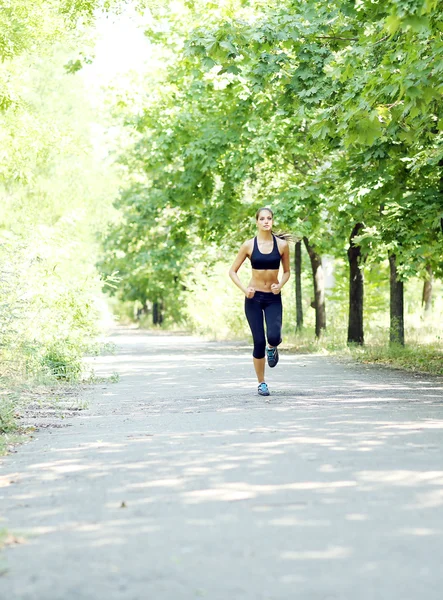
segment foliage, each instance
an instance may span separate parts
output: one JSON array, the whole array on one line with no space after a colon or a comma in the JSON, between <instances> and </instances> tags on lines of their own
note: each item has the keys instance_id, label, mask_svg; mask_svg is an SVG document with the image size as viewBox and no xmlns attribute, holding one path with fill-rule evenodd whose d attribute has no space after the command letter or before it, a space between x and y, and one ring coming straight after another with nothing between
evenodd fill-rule
<instances>
[{"instance_id":1,"label":"foliage","mask_svg":"<svg viewBox=\"0 0 443 600\"><path fill-rule=\"evenodd\" d=\"M320 252L342 259L354 224L361 221L365 226L355 242L361 245L367 267L384 262L389 253L396 253L401 278L407 280L431 267L437 275L442 275L441 238L443 164L441 143L439 90L443 84L440 69L442 46L439 18L441 2L390 2L379 4L338 0L327 3L312 0L308 2L253 3L243 2L215 5L197 1L154 11L154 22L147 34L167 55L163 77L147 95L145 106L126 122L137 131L134 147L123 160L136 181L120 197L124 213L137 204L142 229L135 229L130 219L122 236L120 270L126 259L126 248L136 248L135 241L152 233L163 245L151 219L167 230L181 256L186 256L199 240L230 249L242 239L255 207L271 202L283 224L299 237L307 236ZM151 274L143 276L143 291L152 286L166 263L143 255L144 266L151 260ZM184 264L169 269L170 277L189 277Z\"/></svg>"},{"instance_id":2,"label":"foliage","mask_svg":"<svg viewBox=\"0 0 443 600\"><path fill-rule=\"evenodd\" d=\"M303 127L304 144L315 157L317 145L325 157L323 173L317 173L328 188L326 210L340 231L351 215L355 224L363 216L367 228L360 240L379 256L394 250L404 265L403 276L422 271L429 260L435 269L442 269L440 256L442 207L441 198L441 146L439 90L443 84L439 66L443 47L439 25L441 2L387 2L376 6L371 2L331 2L280 2L262 11L255 20L224 19L215 24L198 27L187 43L187 55L199 58L202 68L221 78L228 72L259 99L264 94L273 99L276 110L285 118L290 119L296 131Z\"/></svg>"},{"instance_id":3,"label":"foliage","mask_svg":"<svg viewBox=\"0 0 443 600\"><path fill-rule=\"evenodd\" d=\"M9 395L3 394L0 397L0 434L6 434L14 432L17 430L17 425L15 419L15 403Z\"/></svg>"},{"instance_id":4,"label":"foliage","mask_svg":"<svg viewBox=\"0 0 443 600\"><path fill-rule=\"evenodd\" d=\"M14 101L0 101L0 328L2 332L0 351L0 416L3 430L10 430L14 423L17 394L11 392L29 381L73 381L79 378L82 357L91 337L96 334L99 312L97 305L101 284L95 265L98 248L94 233L108 220L115 179L106 163L99 164L97 145L92 146L90 127L95 118L78 75L69 75L63 67L81 40L87 45L90 41L82 32L78 17L90 19L95 2L26 2L9 3L1 13L2 31L0 44L3 61L0 67L0 95Z\"/></svg>"}]
</instances>

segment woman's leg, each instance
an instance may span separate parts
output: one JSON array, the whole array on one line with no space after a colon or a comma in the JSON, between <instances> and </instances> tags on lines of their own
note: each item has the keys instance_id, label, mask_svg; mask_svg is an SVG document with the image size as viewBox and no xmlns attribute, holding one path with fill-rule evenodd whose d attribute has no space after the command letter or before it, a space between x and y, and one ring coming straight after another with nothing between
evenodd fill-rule
<instances>
[{"instance_id":1,"label":"woman's leg","mask_svg":"<svg viewBox=\"0 0 443 600\"><path fill-rule=\"evenodd\" d=\"M281 296L276 296L275 300L267 304L264 308L264 312L266 324L266 334L269 347L276 347L281 343L282 319L282 307Z\"/></svg>"},{"instance_id":2,"label":"woman's leg","mask_svg":"<svg viewBox=\"0 0 443 600\"><path fill-rule=\"evenodd\" d=\"M253 362L255 371L257 378L257 380L259 384L263 382L265 382L265 358L258 359L254 357L253 358Z\"/></svg>"},{"instance_id":3,"label":"woman's leg","mask_svg":"<svg viewBox=\"0 0 443 600\"><path fill-rule=\"evenodd\" d=\"M265 362L265 356L266 340L264 328L263 313L260 302L257 301L252 298L251 299L245 298L245 313L252 333L254 345L253 354L253 362L258 381L258 383L264 382Z\"/></svg>"}]
</instances>

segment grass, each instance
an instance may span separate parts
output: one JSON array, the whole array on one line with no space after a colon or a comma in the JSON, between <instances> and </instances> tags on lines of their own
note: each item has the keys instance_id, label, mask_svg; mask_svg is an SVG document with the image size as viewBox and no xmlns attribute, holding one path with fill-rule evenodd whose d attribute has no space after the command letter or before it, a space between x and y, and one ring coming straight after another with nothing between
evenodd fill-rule
<instances>
[{"instance_id":1,"label":"grass","mask_svg":"<svg viewBox=\"0 0 443 600\"><path fill-rule=\"evenodd\" d=\"M6 455L14 446L19 444L25 440L25 434L15 433L17 434L0 434L0 456Z\"/></svg>"},{"instance_id":2,"label":"grass","mask_svg":"<svg viewBox=\"0 0 443 600\"><path fill-rule=\"evenodd\" d=\"M3 386L0 390L0 456L6 454L17 444L22 443L42 422L45 426L59 426L60 421L70 417L87 408L87 403L81 396L81 390L82 386L100 383L116 383L119 379L118 373L114 373L107 377L97 377L93 371L87 376L75 383L59 382L46 383L9 381L9 387L5 386L5 380L2 381Z\"/></svg>"},{"instance_id":3,"label":"grass","mask_svg":"<svg viewBox=\"0 0 443 600\"><path fill-rule=\"evenodd\" d=\"M118 383L119 377L116 372L107 377L97 377L93 370L86 374L83 369L79 370L75 361L73 371L67 361L62 362L54 354L51 359L51 364L46 364L47 369L43 372L39 371L28 373L23 369L5 368L5 364L0 362L3 371L0 377L0 455L6 454L15 445L24 441L27 435L42 423L46 426L58 426L59 421L72 416L78 412L87 408L85 401L80 398L80 391L82 386L100 383ZM97 342L88 346L89 354L98 355L106 353L111 354L115 353L115 344Z\"/></svg>"},{"instance_id":4,"label":"grass","mask_svg":"<svg viewBox=\"0 0 443 600\"><path fill-rule=\"evenodd\" d=\"M9 434L17 430L16 417L16 396L8 389L0 389L0 433Z\"/></svg>"},{"instance_id":5,"label":"grass","mask_svg":"<svg viewBox=\"0 0 443 600\"><path fill-rule=\"evenodd\" d=\"M319 353L333 356L350 358L360 363L371 364L376 364L412 372L436 375L443 375L443 342L437 333L420 329L410 330L405 347L398 344L389 345L388 340L389 334L387 330L381 329L367 333L367 342L364 346L352 345L346 345L346 331L339 328L330 328L320 340L316 340L311 331L304 330L298 334L291 334L284 336L283 348L294 353Z\"/></svg>"},{"instance_id":6,"label":"grass","mask_svg":"<svg viewBox=\"0 0 443 600\"><path fill-rule=\"evenodd\" d=\"M23 442L42 423L47 426L57 425L60 420L70 417L86 407L85 402L79 398L79 385L58 384L46 385L31 382L25 383L10 380L7 388L3 379L3 386L0 392L0 455L5 455L16 445Z\"/></svg>"},{"instance_id":7,"label":"grass","mask_svg":"<svg viewBox=\"0 0 443 600\"><path fill-rule=\"evenodd\" d=\"M355 348L351 350L351 356L357 361L361 363L379 364L393 368L402 369L407 371L437 375L443 375L443 347L435 345L420 345L414 344L414 345L372 346L361 349Z\"/></svg>"}]
</instances>

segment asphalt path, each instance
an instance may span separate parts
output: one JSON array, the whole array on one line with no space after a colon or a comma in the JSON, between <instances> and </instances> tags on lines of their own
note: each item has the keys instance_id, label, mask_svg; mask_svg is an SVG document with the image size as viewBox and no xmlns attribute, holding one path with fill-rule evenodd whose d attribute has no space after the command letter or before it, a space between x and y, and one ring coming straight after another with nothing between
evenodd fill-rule
<instances>
[{"instance_id":1,"label":"asphalt path","mask_svg":"<svg viewBox=\"0 0 443 600\"><path fill-rule=\"evenodd\" d=\"M89 408L58 428L41 428L33 440L2 459L0 467L0 525L21 543L8 545L0 554L0 598L7 600L182 600L205 598L212 600L441 600L443 590L443 379L345 363L322 356L283 354L277 368L268 371L271 394L268 400L257 395L250 352L246 344L207 342L186 336L156 335L122 328L111 337L117 345L115 354L88 359L100 378L119 373L119 383L99 382L83 392Z\"/></svg>"}]
</instances>

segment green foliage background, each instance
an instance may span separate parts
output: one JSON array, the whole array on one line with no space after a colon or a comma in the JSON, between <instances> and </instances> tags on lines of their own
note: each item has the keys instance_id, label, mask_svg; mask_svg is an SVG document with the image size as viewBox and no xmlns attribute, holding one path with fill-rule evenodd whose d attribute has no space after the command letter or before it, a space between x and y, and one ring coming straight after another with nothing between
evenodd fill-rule
<instances>
[{"instance_id":1,"label":"green foliage background","mask_svg":"<svg viewBox=\"0 0 443 600\"><path fill-rule=\"evenodd\" d=\"M440 123L442 77L439 69L441 48L441 2L284 2L272 3L236 1L216 3L197 1L150 5L152 19L146 33L153 45L152 53L163 60L162 67L148 73L143 97L134 108L123 94L115 99L115 114L133 134L133 144L120 156L128 177L118 203L121 221L105 235L105 255L100 267L109 274L118 269L123 282L116 294L123 300L137 300L143 305L163 301L167 317L204 329L202 317L194 318L202 291L211 286L214 296L222 290L221 280L211 276L216 250L232 259L241 241L254 234L252 215L259 206L272 205L282 229L290 230L296 238L307 237L319 253L335 260L335 288L328 291L328 322L344 331L348 311L346 253L352 228L360 221L364 227L355 242L361 245L367 282L365 316L367 330L388 330L388 254L396 254L400 276L406 283L409 331L418 328L423 317L420 296L427 269L442 277L443 164ZM304 272L305 308L312 299L306 255ZM441 285L434 283L435 323L439 318ZM231 317L214 304L216 313L226 329ZM192 297L192 311L187 311L184 294ZM209 290L204 305L213 307ZM201 278L195 273L194 262L200 265ZM244 331L237 318L233 330ZM293 301L289 298L288 309L292 319ZM312 314L306 308L308 327Z\"/></svg>"},{"instance_id":2,"label":"green foliage background","mask_svg":"<svg viewBox=\"0 0 443 600\"><path fill-rule=\"evenodd\" d=\"M7 432L17 427L14 418L21 387L33 382L73 382L81 378L83 354L97 334L101 316L100 297L103 283L95 265L99 250L97 232L109 219L115 187L115 178L108 163L104 162L91 137L91 125L96 119L80 76L69 74L65 67L71 56L90 45L89 33L81 28L75 16L89 20L90 3L16 2L0 10L2 23L0 46L3 61L0 65L0 197L0 431Z\"/></svg>"}]
</instances>

